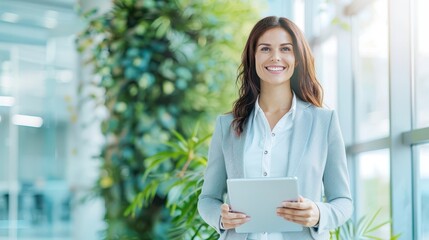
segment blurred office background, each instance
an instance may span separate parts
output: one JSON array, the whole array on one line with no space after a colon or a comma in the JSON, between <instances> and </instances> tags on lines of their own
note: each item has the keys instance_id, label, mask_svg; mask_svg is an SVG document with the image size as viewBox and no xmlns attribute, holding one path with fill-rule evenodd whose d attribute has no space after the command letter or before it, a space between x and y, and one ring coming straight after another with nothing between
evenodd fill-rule
<instances>
[{"instance_id":1,"label":"blurred office background","mask_svg":"<svg viewBox=\"0 0 429 240\"><path fill-rule=\"evenodd\" d=\"M318 76L324 86L326 106L337 110L346 143L355 209L354 220L381 209L379 219L392 221L374 234L386 240L394 234L401 233L401 239L429 240L429 67L429 33L426 29L429 22L429 3L425 0L261 0L262 15L281 15L291 18L302 28L314 52ZM41 0L0 0L0 239L42 240L72 240L101 239L100 232L105 228L103 200L91 197L91 190L99 175L99 161L96 157L104 140L94 115L103 116L105 112L94 104L84 102L78 90L91 74L86 68L76 46L77 33L87 24L77 15L76 4L82 9L100 8L101 12L110 11L111 1Z\"/></svg>"}]
</instances>

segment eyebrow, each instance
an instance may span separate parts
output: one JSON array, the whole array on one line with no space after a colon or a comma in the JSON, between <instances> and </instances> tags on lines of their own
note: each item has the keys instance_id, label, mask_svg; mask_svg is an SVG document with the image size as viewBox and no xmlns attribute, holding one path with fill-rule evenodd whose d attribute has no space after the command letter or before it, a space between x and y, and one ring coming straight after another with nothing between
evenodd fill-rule
<instances>
[{"instance_id":1,"label":"eyebrow","mask_svg":"<svg viewBox=\"0 0 429 240\"><path fill-rule=\"evenodd\" d=\"M257 47L258 47L262 45L267 46L271 46L271 44L267 43L260 43L260 45L259 43ZM284 46L289 45L293 46L293 44L291 43L284 43L280 44L280 46Z\"/></svg>"}]
</instances>

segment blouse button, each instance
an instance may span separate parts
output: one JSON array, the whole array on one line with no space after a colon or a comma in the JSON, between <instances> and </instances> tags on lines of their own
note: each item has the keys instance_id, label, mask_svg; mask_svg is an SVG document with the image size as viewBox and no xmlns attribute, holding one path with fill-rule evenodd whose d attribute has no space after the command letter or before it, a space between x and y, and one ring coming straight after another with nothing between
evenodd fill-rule
<instances>
[{"instance_id":1,"label":"blouse button","mask_svg":"<svg viewBox=\"0 0 429 240\"><path fill-rule=\"evenodd\" d=\"M275 135L275 133L272 133L272 137L276 136Z\"/></svg>"},{"instance_id":2,"label":"blouse button","mask_svg":"<svg viewBox=\"0 0 429 240\"><path fill-rule=\"evenodd\" d=\"M264 172L263 175L266 176L267 176L267 172Z\"/></svg>"},{"instance_id":3,"label":"blouse button","mask_svg":"<svg viewBox=\"0 0 429 240\"><path fill-rule=\"evenodd\" d=\"M269 152L266 150L265 149L264 154L267 154Z\"/></svg>"}]
</instances>

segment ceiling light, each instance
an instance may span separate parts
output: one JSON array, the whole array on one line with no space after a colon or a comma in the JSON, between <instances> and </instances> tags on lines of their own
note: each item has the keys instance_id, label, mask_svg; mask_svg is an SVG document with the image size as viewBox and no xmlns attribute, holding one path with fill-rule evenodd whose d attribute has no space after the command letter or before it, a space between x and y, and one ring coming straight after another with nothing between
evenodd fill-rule
<instances>
[{"instance_id":1,"label":"ceiling light","mask_svg":"<svg viewBox=\"0 0 429 240\"><path fill-rule=\"evenodd\" d=\"M0 18L1 20L12 23L16 23L19 19L19 15L18 15L14 13L6 12L2 14Z\"/></svg>"},{"instance_id":2,"label":"ceiling light","mask_svg":"<svg viewBox=\"0 0 429 240\"><path fill-rule=\"evenodd\" d=\"M57 19L49 17L46 17L44 20L44 26L47 28L52 29L56 27L58 23L57 20Z\"/></svg>"},{"instance_id":3,"label":"ceiling light","mask_svg":"<svg viewBox=\"0 0 429 240\"><path fill-rule=\"evenodd\" d=\"M38 128L42 126L43 124L43 119L40 117L26 115L22 115L16 114L18 115L13 115L12 119L12 123L16 125L32 127L36 127Z\"/></svg>"},{"instance_id":4,"label":"ceiling light","mask_svg":"<svg viewBox=\"0 0 429 240\"><path fill-rule=\"evenodd\" d=\"M46 28L50 28L51 29L55 28L58 24L57 17L58 19L59 13L57 11L49 10L45 12L44 25Z\"/></svg>"},{"instance_id":5,"label":"ceiling light","mask_svg":"<svg viewBox=\"0 0 429 240\"><path fill-rule=\"evenodd\" d=\"M0 96L0 106L10 107L14 105L15 101L14 97L6 96Z\"/></svg>"},{"instance_id":6,"label":"ceiling light","mask_svg":"<svg viewBox=\"0 0 429 240\"><path fill-rule=\"evenodd\" d=\"M73 72L70 70L60 70L56 73L56 77L60 82L65 83L69 82L73 80Z\"/></svg>"}]
</instances>

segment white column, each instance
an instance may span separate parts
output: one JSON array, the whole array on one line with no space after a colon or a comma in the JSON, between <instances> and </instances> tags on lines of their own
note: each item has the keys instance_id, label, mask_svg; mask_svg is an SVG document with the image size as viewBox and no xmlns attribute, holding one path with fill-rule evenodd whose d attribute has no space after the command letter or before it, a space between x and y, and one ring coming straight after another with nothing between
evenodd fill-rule
<instances>
[{"instance_id":1,"label":"white column","mask_svg":"<svg viewBox=\"0 0 429 240\"><path fill-rule=\"evenodd\" d=\"M412 94L412 60L411 15L411 8L410 1L405 1L389 0L389 43L390 63L389 67L390 79L390 141L391 171L391 186L392 226L394 234L401 233L401 239L417 239L413 237L413 214L412 181L414 177L412 166L412 150L410 146L403 143L402 138L402 133L410 131L412 127Z\"/></svg>"},{"instance_id":2,"label":"white column","mask_svg":"<svg viewBox=\"0 0 429 240\"><path fill-rule=\"evenodd\" d=\"M92 199L81 203L80 200L89 195L99 176L99 172L100 160L93 158L99 155L104 139L100 130L100 121L94 119L100 119L100 114L103 114L102 109L96 109L95 101L90 100L85 100L79 99L78 112L78 121L72 129L76 142L73 147L74 156L70 160L70 173L71 184L74 194L72 212L72 218L73 240L85 240L100 239L99 233L105 228L104 217L105 210L102 198ZM110 10L112 6L112 1L104 0L77 0L84 12L98 7L100 14ZM77 65L77 78L80 84L84 85L93 80L93 74L91 70L83 64L83 60L79 57ZM84 88L81 94L85 95L88 89Z\"/></svg>"},{"instance_id":3,"label":"white column","mask_svg":"<svg viewBox=\"0 0 429 240\"><path fill-rule=\"evenodd\" d=\"M104 141L103 135L100 130L100 121L94 119L99 119L99 112L96 108L95 101L86 99L86 100L79 99L78 112L78 120L71 130L73 137L76 141L71 147L74 154L70 160L69 168L70 184L73 192L72 221L73 234L72 239L77 240L84 240L99 239L99 233L104 227L104 201L100 198L92 198L82 203L82 198L92 195L91 191L97 180L99 175L100 160L93 157L100 155L101 147ZM82 85L88 84L92 77L92 72L83 67L82 61L79 61L79 68L77 77ZM84 88L81 94L87 94L87 88ZM84 98L84 96L78 96L78 98Z\"/></svg>"},{"instance_id":4,"label":"white column","mask_svg":"<svg viewBox=\"0 0 429 240\"><path fill-rule=\"evenodd\" d=\"M353 57L352 46L354 46L352 38L352 31L341 28L338 28L338 61L338 70L337 74L338 78L337 85L338 83L337 93L338 99L337 106L340 124L344 140L346 147L355 144L355 132L356 126L355 122L354 99L353 61ZM357 199L357 191L359 184L357 173L357 162L354 154L347 154L348 166L350 177L352 195L353 199ZM352 24L350 16L344 16L344 7L347 3L347 1L341 1L341 5L337 7L336 11L341 20L346 22L350 27ZM357 204L355 204L354 219L358 211Z\"/></svg>"}]
</instances>

